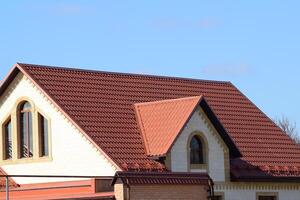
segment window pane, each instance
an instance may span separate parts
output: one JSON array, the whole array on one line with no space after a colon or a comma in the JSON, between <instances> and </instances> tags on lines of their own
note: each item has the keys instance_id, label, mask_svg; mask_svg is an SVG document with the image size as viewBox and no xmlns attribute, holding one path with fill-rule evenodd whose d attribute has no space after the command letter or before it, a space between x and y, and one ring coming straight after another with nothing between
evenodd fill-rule
<instances>
[{"instance_id":1,"label":"window pane","mask_svg":"<svg viewBox=\"0 0 300 200\"><path fill-rule=\"evenodd\" d=\"M29 157L32 157L33 155L33 137L32 122L32 114L30 111L28 114L28 128L29 134L28 132L29 142Z\"/></svg>"},{"instance_id":2,"label":"window pane","mask_svg":"<svg viewBox=\"0 0 300 200\"><path fill-rule=\"evenodd\" d=\"M203 149L201 141L195 136L194 136L191 141L190 146L190 160L191 164L202 164L204 163L203 154Z\"/></svg>"},{"instance_id":3,"label":"window pane","mask_svg":"<svg viewBox=\"0 0 300 200\"><path fill-rule=\"evenodd\" d=\"M31 108L31 106L29 102L24 102L20 108L21 111L30 110Z\"/></svg>"},{"instance_id":4,"label":"window pane","mask_svg":"<svg viewBox=\"0 0 300 200\"><path fill-rule=\"evenodd\" d=\"M191 148L193 149L197 149L197 151L200 147L200 145L197 138L195 137L193 137L191 141Z\"/></svg>"},{"instance_id":5,"label":"window pane","mask_svg":"<svg viewBox=\"0 0 300 200\"><path fill-rule=\"evenodd\" d=\"M48 140L48 120L40 114L39 115L39 138L40 152L40 156L47 156L49 155Z\"/></svg>"},{"instance_id":6,"label":"window pane","mask_svg":"<svg viewBox=\"0 0 300 200\"><path fill-rule=\"evenodd\" d=\"M20 147L21 155L20 155L22 158L27 157L32 157L33 155L33 141L32 122L32 113L30 112L21 112L20 115Z\"/></svg>"},{"instance_id":7,"label":"window pane","mask_svg":"<svg viewBox=\"0 0 300 200\"><path fill-rule=\"evenodd\" d=\"M26 116L27 116L25 113L21 113L20 116L20 143L21 157L26 157L27 147L27 133L26 135L27 130L27 126L26 122L27 120Z\"/></svg>"},{"instance_id":8,"label":"window pane","mask_svg":"<svg viewBox=\"0 0 300 200\"><path fill-rule=\"evenodd\" d=\"M11 124L11 120L9 120L5 125L4 130L5 134L4 132L4 156L5 158L3 159L11 159L12 157L12 137Z\"/></svg>"}]
</instances>

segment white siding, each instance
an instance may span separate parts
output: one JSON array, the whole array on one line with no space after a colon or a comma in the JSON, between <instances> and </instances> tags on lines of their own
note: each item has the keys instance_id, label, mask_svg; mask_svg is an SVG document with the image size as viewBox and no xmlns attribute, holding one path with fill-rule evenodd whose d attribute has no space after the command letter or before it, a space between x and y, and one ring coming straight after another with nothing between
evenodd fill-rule
<instances>
[{"instance_id":1,"label":"white siding","mask_svg":"<svg viewBox=\"0 0 300 200\"><path fill-rule=\"evenodd\" d=\"M114 175L116 168L114 164L113 164L86 139L60 112L43 94L43 93L34 86L30 80L23 76L23 78L19 75L19 80L11 89L1 100L0 105L0 120L3 121L4 119L14 106L17 99L27 97L34 102L35 106L48 116L51 120L52 152L53 161L36 162L25 164L17 164L0 166L9 174L56 175L76 175L107 176ZM67 181L72 179L57 179L35 178L15 178L15 181L20 184L57 181Z\"/></svg>"}]
</instances>

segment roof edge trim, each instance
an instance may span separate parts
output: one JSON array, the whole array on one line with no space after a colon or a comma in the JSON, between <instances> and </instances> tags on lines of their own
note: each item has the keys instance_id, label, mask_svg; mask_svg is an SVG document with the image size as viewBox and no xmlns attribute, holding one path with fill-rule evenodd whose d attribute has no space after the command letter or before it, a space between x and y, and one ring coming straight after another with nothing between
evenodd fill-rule
<instances>
[{"instance_id":1,"label":"roof edge trim","mask_svg":"<svg viewBox=\"0 0 300 200\"><path fill-rule=\"evenodd\" d=\"M237 146L228 133L219 119L215 114L213 110L209 105L207 101L203 98L199 105L201 106L208 118L210 120L214 127L225 143L229 148L230 154L230 156L234 158L237 157L242 157L242 155L240 151Z\"/></svg>"},{"instance_id":2,"label":"roof edge trim","mask_svg":"<svg viewBox=\"0 0 300 200\"><path fill-rule=\"evenodd\" d=\"M9 85L12 79L13 80L15 78L20 71L19 67L18 69L18 64L14 64L6 75L1 83L0 88L0 96L2 95L5 90L6 90Z\"/></svg>"},{"instance_id":3,"label":"roof edge trim","mask_svg":"<svg viewBox=\"0 0 300 200\"><path fill-rule=\"evenodd\" d=\"M149 155L150 153L149 147L146 135L145 134L144 128L140 114L138 110L138 106L139 105L135 104L132 106L134 107L135 117L138 124L138 128L141 134L143 142L144 147L146 151L146 154Z\"/></svg>"}]
</instances>

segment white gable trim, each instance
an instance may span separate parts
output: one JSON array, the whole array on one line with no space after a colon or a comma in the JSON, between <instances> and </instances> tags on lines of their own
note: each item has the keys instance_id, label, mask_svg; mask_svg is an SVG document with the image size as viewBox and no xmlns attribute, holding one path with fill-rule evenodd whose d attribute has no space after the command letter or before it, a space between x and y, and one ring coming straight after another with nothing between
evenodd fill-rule
<instances>
[{"instance_id":1,"label":"white gable trim","mask_svg":"<svg viewBox=\"0 0 300 200\"><path fill-rule=\"evenodd\" d=\"M44 99L46 99L49 104L62 116L63 116L64 120L71 125L74 130L78 133L82 134L83 137L82 138L86 140L90 145L93 145L93 148L105 159L117 170L120 171L121 169L118 165L118 164L113 161L98 145L94 142L76 122L74 122L70 116L60 108L60 107L44 90L37 84L35 82L31 77L27 75L26 71L25 71L17 64L18 65L20 70L23 72L25 80L29 81L29 82L34 88L38 93L42 95Z\"/></svg>"},{"instance_id":2,"label":"white gable trim","mask_svg":"<svg viewBox=\"0 0 300 200\"><path fill-rule=\"evenodd\" d=\"M26 74L27 73L22 70L22 68L17 65L14 67L17 67L22 71L18 73L18 74L11 82L9 86L3 93L0 98L0 105L4 103L11 95L15 89L22 80L26 81L35 91L37 93L42 96L43 100L45 100L63 119L73 130L75 134L76 133L79 134L84 141L90 145L95 152L111 166L114 170L115 171L120 171L121 169L100 147L96 144L95 143L66 113L59 108L59 105L56 104L53 99L50 98L44 90L35 83L33 79Z\"/></svg>"}]
</instances>

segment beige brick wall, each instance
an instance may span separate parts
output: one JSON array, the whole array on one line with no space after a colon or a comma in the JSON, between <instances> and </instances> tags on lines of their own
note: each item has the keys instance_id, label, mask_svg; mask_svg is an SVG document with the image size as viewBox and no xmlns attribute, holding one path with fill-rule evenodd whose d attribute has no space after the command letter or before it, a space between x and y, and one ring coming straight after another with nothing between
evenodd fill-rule
<instances>
[{"instance_id":1,"label":"beige brick wall","mask_svg":"<svg viewBox=\"0 0 300 200\"><path fill-rule=\"evenodd\" d=\"M171 171L176 172L190 172L188 171L197 172L208 172L210 176L214 181L218 181L222 182L226 180L226 177L230 176L229 170L226 170L226 167L229 166L229 152L228 148L224 143L221 138L212 126L212 125L206 118L203 110L199 107L198 107L175 142L171 149L171 155L168 155L167 160L168 163L171 162ZM201 136L203 136L207 142L208 160L208 170L190 170L188 163L188 140L191 134L195 132L201 132Z\"/></svg>"},{"instance_id":2,"label":"beige brick wall","mask_svg":"<svg viewBox=\"0 0 300 200\"><path fill-rule=\"evenodd\" d=\"M132 185L130 188L130 200L188 200L206 200L208 195L206 186L198 185Z\"/></svg>"},{"instance_id":3,"label":"beige brick wall","mask_svg":"<svg viewBox=\"0 0 300 200\"><path fill-rule=\"evenodd\" d=\"M124 190L125 188L123 184L121 183L116 183L114 186L114 193L116 200L124 200Z\"/></svg>"}]
</instances>

